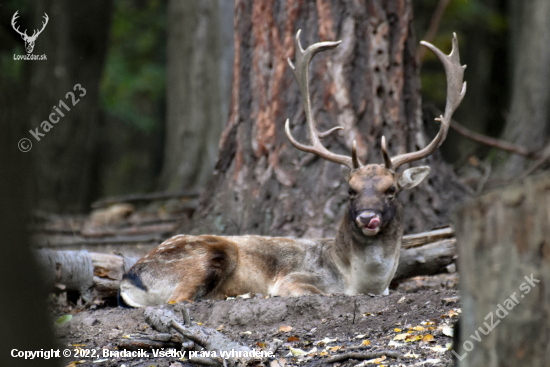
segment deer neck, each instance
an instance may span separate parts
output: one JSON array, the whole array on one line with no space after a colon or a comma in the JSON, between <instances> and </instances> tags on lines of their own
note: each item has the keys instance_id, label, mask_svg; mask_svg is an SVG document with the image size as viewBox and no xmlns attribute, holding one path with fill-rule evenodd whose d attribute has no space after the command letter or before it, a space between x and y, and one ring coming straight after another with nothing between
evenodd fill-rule
<instances>
[{"instance_id":1,"label":"deer neck","mask_svg":"<svg viewBox=\"0 0 550 367\"><path fill-rule=\"evenodd\" d=\"M347 210L340 226L332 250L332 255L335 263L343 275L346 282L345 294L371 293L381 294L389 285L395 273L398 264L403 232L402 213L402 208L400 204L393 219L378 235L370 237L364 235L355 225Z\"/></svg>"}]
</instances>

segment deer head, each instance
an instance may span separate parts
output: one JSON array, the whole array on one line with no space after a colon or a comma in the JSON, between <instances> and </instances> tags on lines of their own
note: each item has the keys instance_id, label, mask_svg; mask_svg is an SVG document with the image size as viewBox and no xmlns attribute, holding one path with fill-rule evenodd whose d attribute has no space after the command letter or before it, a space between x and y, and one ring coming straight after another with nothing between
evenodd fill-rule
<instances>
[{"instance_id":1,"label":"deer head","mask_svg":"<svg viewBox=\"0 0 550 367\"><path fill-rule=\"evenodd\" d=\"M303 50L300 41L300 30L296 36L295 65L288 58L288 62L295 77L304 100L306 119L311 145L304 145L295 140L291 133L288 118L285 125L285 131L290 141L297 149L314 154L345 167L345 176L349 184L349 196L348 217L353 222L352 229L356 232L365 236L375 236L396 220L396 212L401 211L401 205L397 198L400 191L415 187L429 174L430 168L426 166L409 168L399 173L396 169L404 164L428 157L439 147L446 138L452 115L464 97L466 90L466 84L463 80L465 66L460 65L457 37L454 33L451 54L447 56L429 42L420 42L434 53L444 65L447 77L447 99L445 113L435 120L440 121L440 130L432 142L419 151L390 157L387 151L385 136L380 139L384 164L373 164L363 165L357 156L355 140L353 141L351 157L332 153L321 144L321 139L342 128L338 126L324 132L318 132L315 126L309 94L308 77L309 63L316 53L337 47L341 41L316 43Z\"/></svg>"},{"instance_id":2,"label":"deer head","mask_svg":"<svg viewBox=\"0 0 550 367\"><path fill-rule=\"evenodd\" d=\"M25 48L27 53L32 53L37 38L44 29L47 24L49 20L47 13L43 16L45 20L40 30L34 30L32 35L30 36L27 35L27 29L23 32L19 31L19 26L16 27L16 20L19 16L17 10L12 18L11 24L14 30L19 34L20 34L25 43Z\"/></svg>"}]
</instances>

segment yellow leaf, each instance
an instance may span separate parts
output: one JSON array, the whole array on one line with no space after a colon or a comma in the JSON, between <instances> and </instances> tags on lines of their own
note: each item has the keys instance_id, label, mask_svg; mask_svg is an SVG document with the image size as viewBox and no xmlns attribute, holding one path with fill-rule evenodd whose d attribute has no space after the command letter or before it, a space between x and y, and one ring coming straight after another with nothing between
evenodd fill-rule
<instances>
[{"instance_id":1,"label":"yellow leaf","mask_svg":"<svg viewBox=\"0 0 550 367\"><path fill-rule=\"evenodd\" d=\"M410 335L406 333L402 333L404 334L399 334L394 337L393 340L404 340Z\"/></svg>"},{"instance_id":2,"label":"yellow leaf","mask_svg":"<svg viewBox=\"0 0 550 367\"><path fill-rule=\"evenodd\" d=\"M266 348L266 343L264 342L257 342L256 345L261 348L264 349Z\"/></svg>"},{"instance_id":3,"label":"yellow leaf","mask_svg":"<svg viewBox=\"0 0 550 367\"><path fill-rule=\"evenodd\" d=\"M399 328L396 328L395 327L394 332L400 332L403 331Z\"/></svg>"},{"instance_id":4,"label":"yellow leaf","mask_svg":"<svg viewBox=\"0 0 550 367\"><path fill-rule=\"evenodd\" d=\"M320 353L320 356L327 356L328 354L328 352L324 351Z\"/></svg>"},{"instance_id":5,"label":"yellow leaf","mask_svg":"<svg viewBox=\"0 0 550 367\"><path fill-rule=\"evenodd\" d=\"M374 359L374 361L372 361L376 364L379 364L386 359L386 357L384 354L382 357Z\"/></svg>"},{"instance_id":6,"label":"yellow leaf","mask_svg":"<svg viewBox=\"0 0 550 367\"><path fill-rule=\"evenodd\" d=\"M424 329L425 328L421 326L417 326L413 328L414 330L419 331L423 331Z\"/></svg>"},{"instance_id":7,"label":"yellow leaf","mask_svg":"<svg viewBox=\"0 0 550 367\"><path fill-rule=\"evenodd\" d=\"M175 301L171 300L173 301L169 301L168 304L174 304L177 302Z\"/></svg>"},{"instance_id":8,"label":"yellow leaf","mask_svg":"<svg viewBox=\"0 0 550 367\"><path fill-rule=\"evenodd\" d=\"M284 332L290 332L293 328L290 326L281 326L279 329L279 331Z\"/></svg>"},{"instance_id":9,"label":"yellow leaf","mask_svg":"<svg viewBox=\"0 0 550 367\"><path fill-rule=\"evenodd\" d=\"M333 347L329 350L332 352L339 351L337 350L344 348L341 346L337 346Z\"/></svg>"},{"instance_id":10,"label":"yellow leaf","mask_svg":"<svg viewBox=\"0 0 550 367\"><path fill-rule=\"evenodd\" d=\"M84 347L87 345L85 344L72 344L72 346L77 347Z\"/></svg>"},{"instance_id":11,"label":"yellow leaf","mask_svg":"<svg viewBox=\"0 0 550 367\"><path fill-rule=\"evenodd\" d=\"M220 331L224 329L224 325L223 324L219 326L216 330Z\"/></svg>"},{"instance_id":12,"label":"yellow leaf","mask_svg":"<svg viewBox=\"0 0 550 367\"><path fill-rule=\"evenodd\" d=\"M425 335L422 339L422 341L427 342L433 340L434 340L434 336L430 334Z\"/></svg>"},{"instance_id":13,"label":"yellow leaf","mask_svg":"<svg viewBox=\"0 0 550 367\"><path fill-rule=\"evenodd\" d=\"M202 323L200 322L196 323L200 326L202 326Z\"/></svg>"},{"instance_id":14,"label":"yellow leaf","mask_svg":"<svg viewBox=\"0 0 550 367\"><path fill-rule=\"evenodd\" d=\"M362 345L367 346L371 344L372 343L368 340L363 340L362 343Z\"/></svg>"}]
</instances>

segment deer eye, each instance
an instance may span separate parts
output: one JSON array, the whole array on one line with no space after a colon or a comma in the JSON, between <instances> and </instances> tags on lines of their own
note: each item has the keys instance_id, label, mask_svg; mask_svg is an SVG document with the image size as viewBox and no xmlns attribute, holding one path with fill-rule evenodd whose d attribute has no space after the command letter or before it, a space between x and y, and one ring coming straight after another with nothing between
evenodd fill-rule
<instances>
[{"instance_id":1,"label":"deer eye","mask_svg":"<svg viewBox=\"0 0 550 367\"><path fill-rule=\"evenodd\" d=\"M396 188L397 187L393 186L389 188L386 193L390 195L394 195L396 192Z\"/></svg>"},{"instance_id":2,"label":"deer eye","mask_svg":"<svg viewBox=\"0 0 550 367\"><path fill-rule=\"evenodd\" d=\"M349 188L348 193L350 197L354 197L357 193L356 191L351 188Z\"/></svg>"}]
</instances>

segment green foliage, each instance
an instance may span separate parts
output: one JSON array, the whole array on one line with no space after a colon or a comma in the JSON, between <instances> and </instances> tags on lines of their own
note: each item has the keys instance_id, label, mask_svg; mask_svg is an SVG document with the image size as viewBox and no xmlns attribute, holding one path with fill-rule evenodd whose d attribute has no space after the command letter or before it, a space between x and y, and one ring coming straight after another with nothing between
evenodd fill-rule
<instances>
[{"instance_id":1,"label":"green foliage","mask_svg":"<svg viewBox=\"0 0 550 367\"><path fill-rule=\"evenodd\" d=\"M108 113L144 131L149 131L159 128L162 124L160 108L165 96L166 74L165 68L166 52L166 11L165 2L158 0L135 1L127 0L115 0L114 11L109 46L104 73L102 78L100 96L102 108Z\"/></svg>"},{"instance_id":2,"label":"green foliage","mask_svg":"<svg viewBox=\"0 0 550 367\"><path fill-rule=\"evenodd\" d=\"M508 22L507 15L498 10L497 1L473 0L451 0L446 9L433 43L446 53L450 52L452 45L451 33L456 32L459 40L462 62L468 64L468 54L464 51L469 49L468 42L475 42L474 38L477 33L482 32L488 33L496 37L500 36L508 30ZM435 56L430 52L426 52L423 68L421 72L422 91L425 99L433 101L439 104L444 104L446 96L444 92L446 87L445 75ZM440 0L415 0L414 4L416 33L418 38L422 39L427 30L433 14Z\"/></svg>"}]
</instances>

